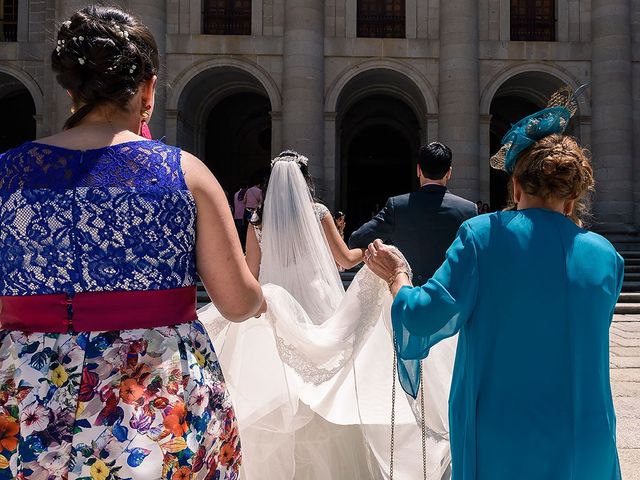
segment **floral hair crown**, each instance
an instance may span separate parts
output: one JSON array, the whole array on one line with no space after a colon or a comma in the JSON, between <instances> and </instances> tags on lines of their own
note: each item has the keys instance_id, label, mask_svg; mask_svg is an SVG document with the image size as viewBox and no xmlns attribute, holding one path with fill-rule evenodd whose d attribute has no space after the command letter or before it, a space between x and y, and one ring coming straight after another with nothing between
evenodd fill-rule
<instances>
[{"instance_id":1,"label":"floral hair crown","mask_svg":"<svg viewBox=\"0 0 640 480\"><path fill-rule=\"evenodd\" d=\"M276 163L281 162L294 162L300 166L305 165L303 166L308 166L308 158L292 150L288 150L283 152L273 159L271 163L272 169Z\"/></svg>"},{"instance_id":2,"label":"floral hair crown","mask_svg":"<svg viewBox=\"0 0 640 480\"><path fill-rule=\"evenodd\" d=\"M577 110L577 97L586 90L587 85L582 85L574 93L570 87L566 86L554 93L551 97L546 108L524 118L512 126L501 140L502 146L498 152L490 158L490 164L492 168L503 170L512 175L519 155L525 150L541 139L553 134L563 133L567 127L571 118Z\"/></svg>"}]
</instances>

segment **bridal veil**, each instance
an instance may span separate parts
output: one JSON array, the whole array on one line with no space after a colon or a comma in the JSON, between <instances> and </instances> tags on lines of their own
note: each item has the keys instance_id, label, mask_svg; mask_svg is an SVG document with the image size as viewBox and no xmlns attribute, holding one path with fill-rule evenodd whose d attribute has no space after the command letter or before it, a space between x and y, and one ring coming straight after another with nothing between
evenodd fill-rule
<instances>
[{"instance_id":1,"label":"bridal veil","mask_svg":"<svg viewBox=\"0 0 640 480\"><path fill-rule=\"evenodd\" d=\"M268 303L268 312L259 318L236 324L228 323L211 304L198 312L214 343L239 420L243 450L243 478L250 479L387 479L389 471L393 350L389 313L391 298L386 285L364 266L345 293L325 236L314 211L310 191L297 163L293 161L276 161L273 166L265 201L262 228L260 280ZM437 345L424 362L425 400L427 440L427 479L440 480L450 464L447 403L455 351L454 339ZM394 472L397 479L422 479L421 433L418 409L412 399L401 394L397 399Z\"/></svg>"}]
</instances>

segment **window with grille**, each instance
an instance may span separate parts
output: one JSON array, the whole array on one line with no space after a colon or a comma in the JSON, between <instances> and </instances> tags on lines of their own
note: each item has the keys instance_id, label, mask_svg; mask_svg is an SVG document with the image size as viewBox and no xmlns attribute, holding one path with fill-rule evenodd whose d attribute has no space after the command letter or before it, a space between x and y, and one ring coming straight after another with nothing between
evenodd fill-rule
<instances>
[{"instance_id":1,"label":"window with grille","mask_svg":"<svg viewBox=\"0 0 640 480\"><path fill-rule=\"evenodd\" d=\"M17 40L18 0L0 0L0 42L16 42Z\"/></svg>"},{"instance_id":2,"label":"window with grille","mask_svg":"<svg viewBox=\"0 0 640 480\"><path fill-rule=\"evenodd\" d=\"M511 33L510 38L514 41L555 41L556 37L555 6L555 0L511 0L511 12L510 16L511 28Z\"/></svg>"},{"instance_id":3,"label":"window with grille","mask_svg":"<svg viewBox=\"0 0 640 480\"><path fill-rule=\"evenodd\" d=\"M214 35L251 35L251 0L204 0L203 7L203 34Z\"/></svg>"},{"instance_id":4,"label":"window with grille","mask_svg":"<svg viewBox=\"0 0 640 480\"><path fill-rule=\"evenodd\" d=\"M385 38L404 38L406 18L405 11L405 0L358 0L357 5L357 36L362 37Z\"/></svg>"}]
</instances>

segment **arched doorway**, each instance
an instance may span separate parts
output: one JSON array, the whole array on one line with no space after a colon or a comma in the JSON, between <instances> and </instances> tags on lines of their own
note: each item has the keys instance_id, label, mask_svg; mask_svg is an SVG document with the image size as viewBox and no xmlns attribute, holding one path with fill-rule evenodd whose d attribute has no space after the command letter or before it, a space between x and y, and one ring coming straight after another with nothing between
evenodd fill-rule
<instances>
[{"instance_id":1,"label":"arched doorway","mask_svg":"<svg viewBox=\"0 0 640 480\"><path fill-rule=\"evenodd\" d=\"M493 97L490 108L491 119L490 128L490 150L491 156L499 150L501 140L512 125L524 117L544 108L550 96L565 84L561 80L549 74L541 72L528 72L515 75L502 84ZM508 185L509 177L505 172L490 169L490 206L492 211L503 209L508 204ZM567 130L568 134L578 136L579 129L574 119Z\"/></svg>"},{"instance_id":2,"label":"arched doorway","mask_svg":"<svg viewBox=\"0 0 640 480\"><path fill-rule=\"evenodd\" d=\"M351 107L342 120L341 139L341 205L348 215L348 233L367 221L384 206L388 197L408 192L416 187L416 174L417 154L420 144L420 129L417 119L409 107L400 100L388 96L375 95L362 99Z\"/></svg>"},{"instance_id":3,"label":"arched doorway","mask_svg":"<svg viewBox=\"0 0 640 480\"><path fill-rule=\"evenodd\" d=\"M245 182L255 183L264 176L269 165L271 154L271 122L268 99L256 93L237 93L226 97L213 107L207 119L205 136L206 140L205 153L206 162L228 193L232 194Z\"/></svg>"},{"instance_id":4,"label":"arched doorway","mask_svg":"<svg viewBox=\"0 0 640 480\"><path fill-rule=\"evenodd\" d=\"M33 99L27 88L18 80L7 74L0 73L0 111L10 113L5 115L0 116L0 153L17 146L25 142L36 138L35 104Z\"/></svg>"},{"instance_id":5,"label":"arched doorway","mask_svg":"<svg viewBox=\"0 0 640 480\"><path fill-rule=\"evenodd\" d=\"M425 101L420 91L413 81L397 71L382 68L367 70L350 80L342 90L337 102L336 133L336 207L347 214L347 235L367 221L384 206L388 197L412 191L418 186L416 176L417 155L420 145L426 141L426 108Z\"/></svg>"},{"instance_id":6,"label":"arched doorway","mask_svg":"<svg viewBox=\"0 0 640 480\"><path fill-rule=\"evenodd\" d=\"M178 104L177 144L199 156L216 176L230 197L240 187L242 182L261 177L268 167L271 156L272 131L271 126L271 105L266 91L259 81L250 74L238 68L230 67L213 67L195 76L185 87L180 96Z\"/></svg>"}]
</instances>

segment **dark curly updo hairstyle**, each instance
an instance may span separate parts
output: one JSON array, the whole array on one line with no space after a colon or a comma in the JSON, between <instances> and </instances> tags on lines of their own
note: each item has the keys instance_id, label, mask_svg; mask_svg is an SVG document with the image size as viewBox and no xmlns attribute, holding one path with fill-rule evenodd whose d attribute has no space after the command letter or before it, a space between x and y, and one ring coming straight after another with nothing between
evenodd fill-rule
<instances>
[{"instance_id":1,"label":"dark curly updo hairstyle","mask_svg":"<svg viewBox=\"0 0 640 480\"><path fill-rule=\"evenodd\" d=\"M70 92L76 105L81 107L65 122L65 130L76 125L97 106L103 104L112 104L124 109L143 83L158 73L159 67L158 47L150 30L133 16L116 8L90 5L73 14L69 21L63 23L57 35L57 43L51 57L53 70L57 75L57 81L62 87Z\"/></svg>"},{"instance_id":2,"label":"dark curly updo hairstyle","mask_svg":"<svg viewBox=\"0 0 640 480\"><path fill-rule=\"evenodd\" d=\"M514 169L513 176L519 183L526 193L545 199L552 198L570 200L575 200L574 210L570 216L575 223L581 226L586 225L590 217L590 208L591 198L594 191L594 183L593 172L588 153L585 149L581 147L575 138L559 134L555 134L543 138L522 153L518 159Z\"/></svg>"}]
</instances>

